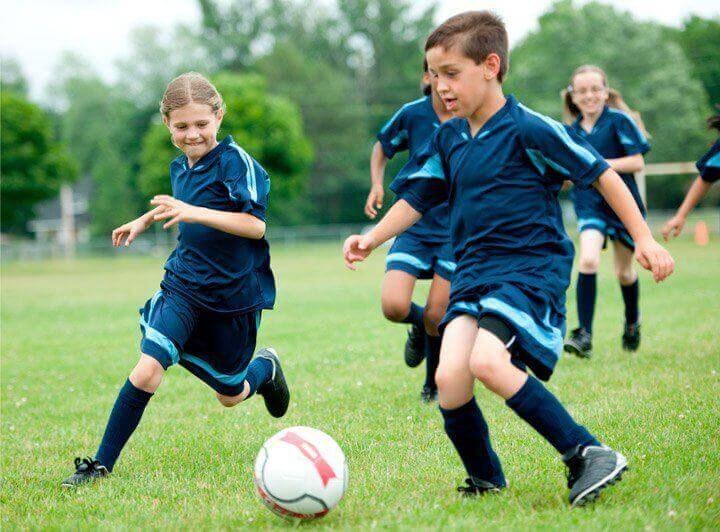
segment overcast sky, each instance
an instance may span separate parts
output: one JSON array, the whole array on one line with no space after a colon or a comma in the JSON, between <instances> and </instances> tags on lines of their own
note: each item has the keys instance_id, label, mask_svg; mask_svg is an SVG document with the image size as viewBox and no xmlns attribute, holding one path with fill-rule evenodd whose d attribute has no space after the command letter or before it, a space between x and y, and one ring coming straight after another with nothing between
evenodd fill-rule
<instances>
[{"instance_id":1,"label":"overcast sky","mask_svg":"<svg viewBox=\"0 0 720 532\"><path fill-rule=\"evenodd\" d=\"M76 52L86 57L102 76L111 81L114 73L113 65L115 60L124 56L128 41L128 34L131 29L140 25L152 24L168 30L178 23L198 24L199 13L196 0L35 0L31 2L5 2L0 28L0 53L17 59L30 83L31 93L34 98L39 98L61 53L66 50ZM537 17L551 5L551 0L488 0L484 2L469 0L448 0L439 3L438 22L454 14L470 9L487 8L499 13L506 22L512 43L536 27ZM603 0L608 3L630 11L639 19L656 21L676 26L691 13L706 16L720 16L720 2L713 0L664 1L660 0Z\"/></svg>"}]
</instances>

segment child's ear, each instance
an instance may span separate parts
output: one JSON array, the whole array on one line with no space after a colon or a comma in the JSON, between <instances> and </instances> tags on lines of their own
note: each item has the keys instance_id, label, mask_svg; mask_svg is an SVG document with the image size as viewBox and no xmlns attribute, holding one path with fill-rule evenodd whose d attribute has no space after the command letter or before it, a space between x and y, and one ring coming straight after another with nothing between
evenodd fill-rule
<instances>
[{"instance_id":1,"label":"child's ear","mask_svg":"<svg viewBox=\"0 0 720 532\"><path fill-rule=\"evenodd\" d=\"M163 122L166 126L169 130L170 128L169 118L165 115L163 115L162 118Z\"/></svg>"},{"instance_id":2,"label":"child's ear","mask_svg":"<svg viewBox=\"0 0 720 532\"><path fill-rule=\"evenodd\" d=\"M224 109L221 108L216 111L216 118L220 124L224 116Z\"/></svg>"}]
</instances>

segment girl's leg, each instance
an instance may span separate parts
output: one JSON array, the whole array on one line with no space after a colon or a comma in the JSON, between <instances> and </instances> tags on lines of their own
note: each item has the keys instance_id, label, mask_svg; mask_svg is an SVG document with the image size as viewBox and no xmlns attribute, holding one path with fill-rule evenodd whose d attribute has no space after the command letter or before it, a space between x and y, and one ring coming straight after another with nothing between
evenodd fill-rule
<instances>
[{"instance_id":1,"label":"girl's leg","mask_svg":"<svg viewBox=\"0 0 720 532\"><path fill-rule=\"evenodd\" d=\"M596 297L597 285L596 277L600 261L600 256L605 237L599 230L589 229L581 232L579 238L578 275L576 296L579 325L589 333L592 333L592 327Z\"/></svg>"},{"instance_id":2,"label":"girl's leg","mask_svg":"<svg viewBox=\"0 0 720 532\"><path fill-rule=\"evenodd\" d=\"M435 273L430 289L423 314L425 327L425 330L428 336L426 344L426 378L423 390L423 394L427 390L429 394L427 400L431 400L437 387L435 383L435 374L439 361L440 354L441 340L439 335L438 326L445 314L448 304L450 288L450 282Z\"/></svg>"},{"instance_id":3,"label":"girl's leg","mask_svg":"<svg viewBox=\"0 0 720 532\"><path fill-rule=\"evenodd\" d=\"M614 251L614 260L616 276L620 284L623 298L625 305L625 319L628 324L636 324L639 320L639 311L638 307L639 293L638 274L634 267L634 260L633 252L618 241L613 241Z\"/></svg>"},{"instance_id":4,"label":"girl's leg","mask_svg":"<svg viewBox=\"0 0 720 532\"><path fill-rule=\"evenodd\" d=\"M140 359L121 389L111 412L96 458L108 471L112 471L115 463L125 445L137 426L150 399L161 383L164 373L162 365L154 358L142 353Z\"/></svg>"},{"instance_id":5,"label":"girl's leg","mask_svg":"<svg viewBox=\"0 0 720 532\"><path fill-rule=\"evenodd\" d=\"M477 334L477 326L475 318L467 315L461 315L450 322L444 332L439 365L436 375L439 395L440 409L444 419L444 429L454 445L475 487L482 489L505 486L505 479L500 462L491 445L488 427L473 396L474 378L469 369L469 360L474 340Z\"/></svg>"},{"instance_id":6,"label":"girl's leg","mask_svg":"<svg viewBox=\"0 0 720 532\"><path fill-rule=\"evenodd\" d=\"M511 408L563 455L580 445L600 445L598 441L583 427L575 422L556 397L536 379L520 370L512 364L510 352L505 347L510 338L500 338L487 330L479 328L469 361L470 372L490 390L505 399L507 405Z\"/></svg>"}]
</instances>

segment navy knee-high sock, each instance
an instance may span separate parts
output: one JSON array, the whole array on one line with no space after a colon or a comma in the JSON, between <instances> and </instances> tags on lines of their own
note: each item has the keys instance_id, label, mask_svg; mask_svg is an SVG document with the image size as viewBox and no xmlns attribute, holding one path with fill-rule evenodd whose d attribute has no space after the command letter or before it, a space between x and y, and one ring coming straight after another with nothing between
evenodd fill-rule
<instances>
[{"instance_id":1,"label":"navy knee-high sock","mask_svg":"<svg viewBox=\"0 0 720 532\"><path fill-rule=\"evenodd\" d=\"M257 390L257 388L272 378L273 364L268 358L260 357L256 357L251 362L248 367L245 380L248 382L250 389L249 393L246 399L250 398Z\"/></svg>"},{"instance_id":2,"label":"navy knee-high sock","mask_svg":"<svg viewBox=\"0 0 720 532\"><path fill-rule=\"evenodd\" d=\"M577 302L577 309L580 326L584 328L587 332L591 333L596 299L597 274L590 274L578 273L576 296Z\"/></svg>"},{"instance_id":3,"label":"navy knee-high sock","mask_svg":"<svg viewBox=\"0 0 720 532\"><path fill-rule=\"evenodd\" d=\"M420 330L424 330L424 326L423 315L424 309L420 306L413 302L411 302L410 310L406 318L402 320L402 323L408 323L417 326Z\"/></svg>"},{"instance_id":4,"label":"navy knee-high sock","mask_svg":"<svg viewBox=\"0 0 720 532\"><path fill-rule=\"evenodd\" d=\"M433 389L437 388L435 381L435 374L438 366L441 342L441 336L433 336L427 335L426 340L426 373L425 386Z\"/></svg>"},{"instance_id":5,"label":"navy knee-high sock","mask_svg":"<svg viewBox=\"0 0 720 532\"><path fill-rule=\"evenodd\" d=\"M622 296L625 304L625 319L627 323L634 324L638 322L639 318L639 280L637 280L633 283L626 286L621 285Z\"/></svg>"},{"instance_id":6,"label":"navy knee-high sock","mask_svg":"<svg viewBox=\"0 0 720 532\"><path fill-rule=\"evenodd\" d=\"M469 476L475 479L483 480L502 487L506 485L505 479L500 461L491 445L488 427L474 397L468 403L456 409L447 410L439 407L444 419L445 431L455 447Z\"/></svg>"},{"instance_id":7,"label":"navy knee-high sock","mask_svg":"<svg viewBox=\"0 0 720 532\"><path fill-rule=\"evenodd\" d=\"M136 428L143 414L144 410L153 394L135 387L128 378L120 391L112 410L99 448L95 458L111 472L123 448Z\"/></svg>"},{"instance_id":8,"label":"navy knee-high sock","mask_svg":"<svg viewBox=\"0 0 720 532\"><path fill-rule=\"evenodd\" d=\"M600 445L597 439L589 433L587 429L576 422L553 394L548 390L534 376L529 376L526 382L518 392L505 402L514 412L529 424L554 447L559 453L564 454L578 445Z\"/></svg>"}]
</instances>

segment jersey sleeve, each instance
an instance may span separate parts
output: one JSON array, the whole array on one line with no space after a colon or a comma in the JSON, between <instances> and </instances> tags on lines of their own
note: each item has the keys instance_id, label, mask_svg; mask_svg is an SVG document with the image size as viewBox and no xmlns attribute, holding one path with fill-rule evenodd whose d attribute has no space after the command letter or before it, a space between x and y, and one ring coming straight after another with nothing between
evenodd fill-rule
<instances>
[{"instance_id":1,"label":"jersey sleeve","mask_svg":"<svg viewBox=\"0 0 720 532\"><path fill-rule=\"evenodd\" d=\"M381 144L384 154L388 159L392 159L396 153L409 149L408 138L408 120L406 108L404 107L395 113L391 119L386 123L377 135L377 139Z\"/></svg>"},{"instance_id":2,"label":"jersey sleeve","mask_svg":"<svg viewBox=\"0 0 720 532\"><path fill-rule=\"evenodd\" d=\"M627 156L646 153L650 150L650 146L645 136L636 123L631 117L624 113L618 112L615 116L614 125L617 136L625 151Z\"/></svg>"},{"instance_id":3,"label":"jersey sleeve","mask_svg":"<svg viewBox=\"0 0 720 532\"><path fill-rule=\"evenodd\" d=\"M720 180L720 140L719 138L710 149L701 159L697 161L696 166L700 174L700 176L705 182L714 183Z\"/></svg>"},{"instance_id":4,"label":"jersey sleeve","mask_svg":"<svg viewBox=\"0 0 720 532\"><path fill-rule=\"evenodd\" d=\"M252 158L240 147L235 145L234 150L225 152L221 157L221 180L227 190L229 198L238 212L248 213L264 221L266 220L267 202L270 186L270 180L268 175L259 163Z\"/></svg>"},{"instance_id":5,"label":"jersey sleeve","mask_svg":"<svg viewBox=\"0 0 720 532\"><path fill-rule=\"evenodd\" d=\"M518 126L523 145L527 155L533 165L541 175L552 181L559 181L570 180L580 189L589 188L610 166L589 143L567 127L552 119L525 108L526 114L518 118Z\"/></svg>"},{"instance_id":6,"label":"jersey sleeve","mask_svg":"<svg viewBox=\"0 0 720 532\"><path fill-rule=\"evenodd\" d=\"M390 188L400 199L404 199L416 210L423 213L440 204L448 199L449 189L448 173L442 158L440 147L440 136L443 130L441 126L421 149L417 150L391 183Z\"/></svg>"}]
</instances>

